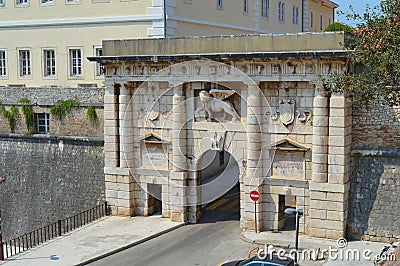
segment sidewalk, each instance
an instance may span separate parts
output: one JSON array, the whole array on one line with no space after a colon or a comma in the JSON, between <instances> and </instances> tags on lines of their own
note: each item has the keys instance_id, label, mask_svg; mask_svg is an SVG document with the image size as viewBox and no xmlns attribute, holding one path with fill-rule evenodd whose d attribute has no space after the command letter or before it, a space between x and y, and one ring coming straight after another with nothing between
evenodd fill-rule
<instances>
[{"instance_id":1,"label":"sidewalk","mask_svg":"<svg viewBox=\"0 0 400 266\"><path fill-rule=\"evenodd\" d=\"M139 217L128 218L111 216L103 218L88 225L45 243L37 247L15 256L11 257L10 259L0 263L0 265L8 266L25 265L33 266L54 265L78 265L91 260L141 243L155 237L173 230L185 224L183 223L171 222L169 218L161 218L161 216Z\"/></svg>"},{"instance_id":2,"label":"sidewalk","mask_svg":"<svg viewBox=\"0 0 400 266\"><path fill-rule=\"evenodd\" d=\"M384 246L389 244L387 243L383 243L364 241L352 241L346 242L344 248L339 248L337 241L324 239L314 238L300 234L299 239L299 250L307 249L312 250L316 248L329 250L329 248L338 250L332 252L338 256L336 259L328 258L323 265L330 266L338 265L343 266L361 265L369 266L373 265L373 261L364 259L363 251L367 253L365 256L373 259L376 255L380 253ZM248 232L243 232L240 237L245 241L252 243L263 245L272 245L277 251L279 248L290 249L294 249L295 235L295 231L282 231L274 233L274 232L269 231L260 233ZM354 250L360 253L359 260L353 252ZM299 265L308 265L306 261L302 263L299 260ZM325 257L329 256L327 252Z\"/></svg>"}]
</instances>

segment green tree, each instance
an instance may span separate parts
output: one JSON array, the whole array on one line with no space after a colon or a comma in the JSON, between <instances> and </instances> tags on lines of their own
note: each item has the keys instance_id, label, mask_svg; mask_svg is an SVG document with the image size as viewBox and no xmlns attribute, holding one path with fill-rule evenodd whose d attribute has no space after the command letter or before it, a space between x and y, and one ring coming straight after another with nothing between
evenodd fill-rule
<instances>
[{"instance_id":1,"label":"green tree","mask_svg":"<svg viewBox=\"0 0 400 266\"><path fill-rule=\"evenodd\" d=\"M335 22L331 24L325 29L325 32L333 32L337 31L352 32L355 30L350 26L343 23L337 22Z\"/></svg>"},{"instance_id":2,"label":"green tree","mask_svg":"<svg viewBox=\"0 0 400 266\"><path fill-rule=\"evenodd\" d=\"M392 106L400 104L400 91L399 87L400 75L400 0L382 0L380 5L372 8L367 6L365 14L355 14L347 15L358 22L356 30L352 37L352 42L350 46L350 66L346 74L333 74L328 85L333 92L342 92L346 89L352 94L354 101L363 104L368 104L377 100L381 100Z\"/></svg>"}]
</instances>

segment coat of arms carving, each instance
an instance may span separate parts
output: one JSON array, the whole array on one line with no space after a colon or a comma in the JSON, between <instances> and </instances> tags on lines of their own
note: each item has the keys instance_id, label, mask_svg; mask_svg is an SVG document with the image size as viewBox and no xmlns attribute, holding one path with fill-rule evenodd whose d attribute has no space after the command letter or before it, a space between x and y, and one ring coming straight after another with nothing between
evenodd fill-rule
<instances>
[{"instance_id":1,"label":"coat of arms carving","mask_svg":"<svg viewBox=\"0 0 400 266\"><path fill-rule=\"evenodd\" d=\"M281 101L280 99L279 105L280 119L283 124L287 126L294 122L295 114L295 100L287 99L282 99Z\"/></svg>"}]
</instances>

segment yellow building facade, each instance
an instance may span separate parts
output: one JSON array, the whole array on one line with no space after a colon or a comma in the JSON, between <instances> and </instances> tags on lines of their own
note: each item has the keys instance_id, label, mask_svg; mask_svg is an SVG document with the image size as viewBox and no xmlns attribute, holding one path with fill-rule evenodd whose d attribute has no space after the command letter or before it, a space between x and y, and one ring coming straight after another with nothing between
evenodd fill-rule
<instances>
[{"instance_id":1,"label":"yellow building facade","mask_svg":"<svg viewBox=\"0 0 400 266\"><path fill-rule=\"evenodd\" d=\"M337 6L334 2L323 0L156 0L0 0L0 86L16 86L37 87L41 86L70 87L102 86L103 78L102 67L87 60L87 56L98 56L102 55L101 40L112 39L153 38L241 34L290 33L313 31L321 31L334 20L334 10ZM314 17L310 18L311 11Z\"/></svg>"}]
</instances>

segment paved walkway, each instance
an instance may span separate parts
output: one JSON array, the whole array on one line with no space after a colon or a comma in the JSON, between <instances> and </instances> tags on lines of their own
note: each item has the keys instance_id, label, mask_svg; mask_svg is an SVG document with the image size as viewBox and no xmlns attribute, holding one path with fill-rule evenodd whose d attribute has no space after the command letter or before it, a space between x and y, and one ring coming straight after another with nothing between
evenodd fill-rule
<instances>
[{"instance_id":1,"label":"paved walkway","mask_svg":"<svg viewBox=\"0 0 400 266\"><path fill-rule=\"evenodd\" d=\"M352 241L348 242L346 241L338 243L338 241L329 240L309 237L304 235L299 235L299 249L301 250L305 249L312 250L317 248L331 250L332 257L327 252L325 256L325 262L320 263L327 266L341 265L339 266L349 266L356 265L369 266L373 265L373 260L377 254L379 254L383 248L388 243L381 243L365 241ZM272 232L262 232L257 234L249 232L244 232L241 236L243 240L257 244L265 245L272 245L277 251L279 248L290 249L294 249L295 231L281 231L276 233ZM299 265L309 265L308 262L302 263L300 261ZM344 248L339 248L339 245L344 245Z\"/></svg>"},{"instance_id":2,"label":"paved walkway","mask_svg":"<svg viewBox=\"0 0 400 266\"><path fill-rule=\"evenodd\" d=\"M182 226L182 223L171 222L169 218L161 218L161 216L141 217L125 218L112 216L103 218L95 222L50 241L19 255L15 256L3 262L0 262L0 265L10 266L19 265L39 266L48 265L60 265L64 266L73 265L78 265L100 256L108 254L133 246Z\"/></svg>"}]
</instances>

